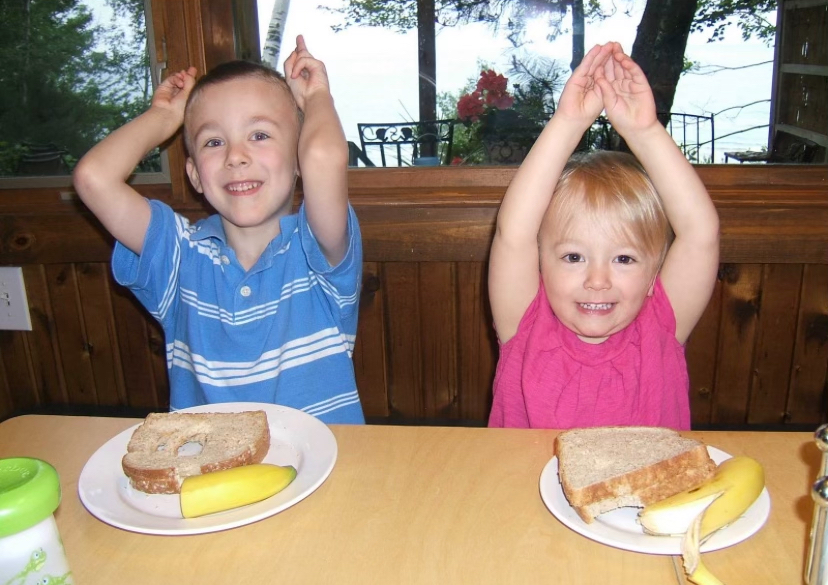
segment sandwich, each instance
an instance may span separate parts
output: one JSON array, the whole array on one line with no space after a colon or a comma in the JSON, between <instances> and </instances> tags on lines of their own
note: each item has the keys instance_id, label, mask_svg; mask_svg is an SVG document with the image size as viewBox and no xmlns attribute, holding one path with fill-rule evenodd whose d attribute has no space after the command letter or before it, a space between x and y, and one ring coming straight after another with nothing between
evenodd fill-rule
<instances>
[{"instance_id":1,"label":"sandwich","mask_svg":"<svg viewBox=\"0 0 828 585\"><path fill-rule=\"evenodd\" d=\"M682 436L674 430L660 427L597 427L565 431L558 435L556 442L559 478L564 495L569 503L586 523L591 523L598 515L622 507L643 507L702 484L713 475L716 467L703 443Z\"/></svg>"},{"instance_id":2,"label":"sandwich","mask_svg":"<svg viewBox=\"0 0 828 585\"><path fill-rule=\"evenodd\" d=\"M182 482L187 477L262 462L270 448L270 434L266 413L259 410L234 413L151 413L133 433L127 446L127 452L122 459L122 468L134 489L151 494L175 494L180 492Z\"/></svg>"}]
</instances>

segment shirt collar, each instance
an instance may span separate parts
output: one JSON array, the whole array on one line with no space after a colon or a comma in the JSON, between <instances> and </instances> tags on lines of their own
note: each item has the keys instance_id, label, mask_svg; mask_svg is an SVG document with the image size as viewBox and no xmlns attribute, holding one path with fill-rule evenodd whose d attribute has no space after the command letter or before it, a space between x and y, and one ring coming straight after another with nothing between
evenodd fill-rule
<instances>
[{"instance_id":1,"label":"shirt collar","mask_svg":"<svg viewBox=\"0 0 828 585\"><path fill-rule=\"evenodd\" d=\"M193 232L189 239L193 241L198 241L210 238L215 238L225 245L227 244L225 231L219 214L214 214L202 220L197 223ZM280 218L280 234L270 243L270 247L274 252L280 250L288 244L293 233L297 229L299 218L299 214L290 214Z\"/></svg>"}]
</instances>

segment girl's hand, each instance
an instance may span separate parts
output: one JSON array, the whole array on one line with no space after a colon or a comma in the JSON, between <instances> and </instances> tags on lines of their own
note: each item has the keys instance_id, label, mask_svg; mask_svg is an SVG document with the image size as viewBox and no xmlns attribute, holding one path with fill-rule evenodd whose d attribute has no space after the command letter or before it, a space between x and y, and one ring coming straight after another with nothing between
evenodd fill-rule
<instances>
[{"instance_id":1,"label":"girl's hand","mask_svg":"<svg viewBox=\"0 0 828 585\"><path fill-rule=\"evenodd\" d=\"M190 67L186 70L183 70L169 75L158 87L155 91L152 99L151 106L157 108L170 112L183 122L184 111L188 97L195 84L196 67Z\"/></svg>"},{"instance_id":2,"label":"girl's hand","mask_svg":"<svg viewBox=\"0 0 828 585\"><path fill-rule=\"evenodd\" d=\"M597 79L603 98L603 104L610 122L615 129L623 136L627 133L645 129L657 122L655 103L652 91L645 75L639 66L626 54L618 43L613 43L614 49L611 57L604 65L604 74Z\"/></svg>"},{"instance_id":3,"label":"girl's hand","mask_svg":"<svg viewBox=\"0 0 828 585\"><path fill-rule=\"evenodd\" d=\"M611 59L614 47L612 42L605 45L596 45L587 54L568 80L561 95L555 115L561 115L568 118L585 121L590 126L598 116L604 107L604 101L602 93L602 86L596 82L604 76L606 63Z\"/></svg>"},{"instance_id":4,"label":"girl's hand","mask_svg":"<svg viewBox=\"0 0 828 585\"><path fill-rule=\"evenodd\" d=\"M306 100L317 91L321 90L329 93L329 82L326 69L323 63L312 56L308 50L302 35L298 35L296 41L296 48L291 53L284 64L286 80L293 94L299 108L304 111Z\"/></svg>"}]
</instances>

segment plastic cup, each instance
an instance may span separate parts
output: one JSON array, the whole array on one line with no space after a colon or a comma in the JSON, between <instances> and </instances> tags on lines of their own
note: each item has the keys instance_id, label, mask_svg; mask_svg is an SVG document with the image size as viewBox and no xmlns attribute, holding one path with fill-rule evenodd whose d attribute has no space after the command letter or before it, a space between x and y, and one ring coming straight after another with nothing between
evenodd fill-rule
<instances>
[{"instance_id":1,"label":"plastic cup","mask_svg":"<svg viewBox=\"0 0 828 585\"><path fill-rule=\"evenodd\" d=\"M67 585L74 583L53 513L60 503L61 493L58 475L54 467L42 460L30 458L0 458L0 583L49 583Z\"/></svg>"}]
</instances>

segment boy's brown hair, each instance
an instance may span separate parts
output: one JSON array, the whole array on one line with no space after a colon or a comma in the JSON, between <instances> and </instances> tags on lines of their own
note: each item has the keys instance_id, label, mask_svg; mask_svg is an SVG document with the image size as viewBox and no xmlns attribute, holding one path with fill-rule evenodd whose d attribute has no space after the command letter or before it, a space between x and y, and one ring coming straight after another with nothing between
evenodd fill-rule
<instances>
[{"instance_id":1,"label":"boy's brown hair","mask_svg":"<svg viewBox=\"0 0 828 585\"><path fill-rule=\"evenodd\" d=\"M184 136L185 144L188 153L193 153L191 139L188 129L188 115L194 102L199 99L205 88L238 79L250 77L255 77L273 83L284 91L296 111L297 119L300 129L303 122L303 114L296 102L291 90L282 74L269 67L255 62L240 60L235 60L220 64L198 79L189 96L185 107L184 128Z\"/></svg>"}]
</instances>

